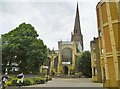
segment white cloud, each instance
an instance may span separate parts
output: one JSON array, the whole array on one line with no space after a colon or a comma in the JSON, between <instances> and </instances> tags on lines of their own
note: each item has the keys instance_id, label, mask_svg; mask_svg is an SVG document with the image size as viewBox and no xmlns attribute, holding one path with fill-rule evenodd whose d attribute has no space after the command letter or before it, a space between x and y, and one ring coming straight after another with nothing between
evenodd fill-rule
<instances>
[{"instance_id":1,"label":"white cloud","mask_svg":"<svg viewBox=\"0 0 120 89\"><path fill-rule=\"evenodd\" d=\"M2 17L0 23L2 23L2 29L1 33L3 34L13 29L20 24L24 22L32 24L35 28L39 34L41 39L43 39L44 42L51 50L54 46L56 50L57 48L57 42L62 39L63 40L70 40L71 38L71 31L73 31L74 25L75 16L76 12L76 2L69 2L66 0L66 2L27 2L29 1L25 2L7 2L10 0L4 0L6 1L2 2ZM90 50L89 43L93 38L95 36L97 36L97 29L96 14L95 10L97 2L87 2L81 1L83 2L79 2L79 7L81 28L84 40L84 44L85 50ZM32 1L33 0L28 0L30 1ZM19 1L21 0L17 0Z\"/></svg>"}]
</instances>

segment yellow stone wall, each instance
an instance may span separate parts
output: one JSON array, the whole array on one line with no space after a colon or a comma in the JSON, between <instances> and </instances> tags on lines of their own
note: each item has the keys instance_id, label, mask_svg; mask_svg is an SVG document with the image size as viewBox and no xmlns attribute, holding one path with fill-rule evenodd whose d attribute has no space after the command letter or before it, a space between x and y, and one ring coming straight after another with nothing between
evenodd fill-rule
<instances>
[{"instance_id":1,"label":"yellow stone wall","mask_svg":"<svg viewBox=\"0 0 120 89\"><path fill-rule=\"evenodd\" d=\"M63 43L59 43L59 51L58 64L58 69L57 74L63 74L64 73L63 68L65 66L69 67L68 68L68 74L70 74L70 70L75 70L75 66L76 58L75 56L76 52L76 47L75 42L71 42L73 43L71 45L67 44L69 45L65 44L66 45L60 45ZM68 48L72 49L72 64L68 65L62 65L62 51L64 48Z\"/></svg>"},{"instance_id":2,"label":"yellow stone wall","mask_svg":"<svg viewBox=\"0 0 120 89\"><path fill-rule=\"evenodd\" d=\"M119 8L118 10L118 6L120 3L118 5L118 0L114 0L117 2L104 2L104 0L101 0L101 2L99 2L96 8L97 13L98 27L98 31L100 39L99 38L100 47L99 45L101 56L100 55L101 62L102 76L104 87L112 87L112 88L114 87L118 88L119 87L120 89L120 62L119 64L120 60L119 58L120 56L120 34L119 36L120 32L120 21L118 17L119 15L120 17L120 13L117 12L120 10ZM105 67L105 71L104 73L104 69Z\"/></svg>"},{"instance_id":3,"label":"yellow stone wall","mask_svg":"<svg viewBox=\"0 0 120 89\"><path fill-rule=\"evenodd\" d=\"M59 47L58 53L53 53L55 52L49 53L49 55L48 56L51 61L50 64L50 73L51 75L53 71L55 74L55 75L64 74L64 70L63 67L66 66L68 67L68 74L70 74L70 70L75 70L75 66L76 62L75 64L76 60L76 54L78 57L79 55L77 55L76 48L75 42L71 42L69 46L69 44L60 45L62 43L59 43ZM70 48L72 51L72 64L68 65L62 65L62 50L65 48ZM58 55L58 61L57 68L57 72L56 69L54 67L55 64L54 63L55 59ZM42 72L42 67L41 70Z\"/></svg>"},{"instance_id":4,"label":"yellow stone wall","mask_svg":"<svg viewBox=\"0 0 120 89\"><path fill-rule=\"evenodd\" d=\"M54 63L55 58L59 55L55 53L51 53L50 55L49 53L49 57L51 61L50 64L50 75L53 71L56 75L57 70L56 72L56 69L54 67L55 64Z\"/></svg>"},{"instance_id":5,"label":"yellow stone wall","mask_svg":"<svg viewBox=\"0 0 120 89\"><path fill-rule=\"evenodd\" d=\"M94 59L94 55L96 54L95 51L95 42L93 41L90 42L91 50L91 61L92 73L92 81L97 81L97 74L94 74L96 69L97 69L96 66L96 59ZM95 70L94 71L94 69L95 69Z\"/></svg>"},{"instance_id":6,"label":"yellow stone wall","mask_svg":"<svg viewBox=\"0 0 120 89\"><path fill-rule=\"evenodd\" d=\"M99 38L94 38L94 40L90 42L91 52L91 60L92 74L92 80L98 82L102 82L102 78L101 65L100 57L99 46Z\"/></svg>"}]
</instances>

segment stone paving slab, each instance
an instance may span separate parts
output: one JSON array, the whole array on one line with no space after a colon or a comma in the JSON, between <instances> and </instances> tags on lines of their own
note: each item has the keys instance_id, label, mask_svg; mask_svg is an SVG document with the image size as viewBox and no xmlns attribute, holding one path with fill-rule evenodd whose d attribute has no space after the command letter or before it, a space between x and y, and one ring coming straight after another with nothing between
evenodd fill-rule
<instances>
[{"instance_id":1,"label":"stone paving slab","mask_svg":"<svg viewBox=\"0 0 120 89\"><path fill-rule=\"evenodd\" d=\"M103 87L103 84L101 83L96 83L92 82L91 78L76 78L78 79L74 78L76 79L72 78L67 79L65 78L53 78L53 80L48 82L44 84L42 84L30 86L28 87Z\"/></svg>"}]
</instances>

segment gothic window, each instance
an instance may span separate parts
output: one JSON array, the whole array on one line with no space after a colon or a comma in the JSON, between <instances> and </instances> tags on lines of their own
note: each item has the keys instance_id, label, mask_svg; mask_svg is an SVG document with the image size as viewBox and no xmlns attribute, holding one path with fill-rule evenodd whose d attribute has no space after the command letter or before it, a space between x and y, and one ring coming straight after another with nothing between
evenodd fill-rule
<instances>
[{"instance_id":1,"label":"gothic window","mask_svg":"<svg viewBox=\"0 0 120 89\"><path fill-rule=\"evenodd\" d=\"M95 72L95 67L93 71L94 71L94 75L93 73L94 77L96 75Z\"/></svg>"},{"instance_id":2,"label":"gothic window","mask_svg":"<svg viewBox=\"0 0 120 89\"><path fill-rule=\"evenodd\" d=\"M57 72L58 59L58 55L54 60L54 67Z\"/></svg>"},{"instance_id":3,"label":"gothic window","mask_svg":"<svg viewBox=\"0 0 120 89\"><path fill-rule=\"evenodd\" d=\"M77 29L76 31L75 29L75 33L78 33Z\"/></svg>"},{"instance_id":4,"label":"gothic window","mask_svg":"<svg viewBox=\"0 0 120 89\"><path fill-rule=\"evenodd\" d=\"M62 51L62 62L66 63L70 62L68 63L72 64L72 49L68 48L64 48Z\"/></svg>"},{"instance_id":5,"label":"gothic window","mask_svg":"<svg viewBox=\"0 0 120 89\"><path fill-rule=\"evenodd\" d=\"M93 71L94 71L94 76L98 75L97 74L97 69L95 67Z\"/></svg>"}]
</instances>

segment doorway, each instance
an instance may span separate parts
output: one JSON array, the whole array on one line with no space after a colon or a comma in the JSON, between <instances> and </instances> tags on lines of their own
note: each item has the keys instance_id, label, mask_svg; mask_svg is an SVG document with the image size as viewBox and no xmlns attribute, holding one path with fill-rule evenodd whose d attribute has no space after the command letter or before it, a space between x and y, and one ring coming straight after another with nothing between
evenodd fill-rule
<instances>
[{"instance_id":1,"label":"doorway","mask_svg":"<svg viewBox=\"0 0 120 89\"><path fill-rule=\"evenodd\" d=\"M66 75L68 75L68 67L66 66L63 67L64 73Z\"/></svg>"}]
</instances>

